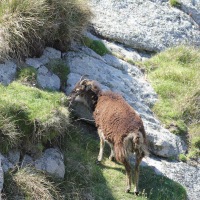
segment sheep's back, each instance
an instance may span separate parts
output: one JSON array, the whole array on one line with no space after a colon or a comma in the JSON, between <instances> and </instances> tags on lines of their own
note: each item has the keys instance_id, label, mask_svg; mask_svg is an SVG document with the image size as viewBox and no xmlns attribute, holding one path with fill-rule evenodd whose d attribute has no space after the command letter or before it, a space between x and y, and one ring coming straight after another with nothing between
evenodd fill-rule
<instances>
[{"instance_id":1,"label":"sheep's back","mask_svg":"<svg viewBox=\"0 0 200 200\"><path fill-rule=\"evenodd\" d=\"M144 130L143 124L141 118L128 103L119 95L112 92L105 92L107 93L102 93L98 100L94 113L94 117L96 125L99 128L103 131L105 138L106 139L111 142L114 143L119 142L124 140L122 139L128 135L128 134L132 132L136 132L139 130Z\"/></svg>"}]
</instances>

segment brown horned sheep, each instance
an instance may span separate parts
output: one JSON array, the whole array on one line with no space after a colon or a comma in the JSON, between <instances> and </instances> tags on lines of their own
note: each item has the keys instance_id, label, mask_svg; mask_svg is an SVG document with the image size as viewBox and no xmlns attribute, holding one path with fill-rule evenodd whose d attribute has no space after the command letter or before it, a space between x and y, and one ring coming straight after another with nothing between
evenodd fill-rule
<instances>
[{"instance_id":1,"label":"brown horned sheep","mask_svg":"<svg viewBox=\"0 0 200 200\"><path fill-rule=\"evenodd\" d=\"M130 163L129 158L131 154L135 153L136 159L134 175L134 186L135 184L134 192L138 194L139 165L143 157L148 154L147 147L146 134L144 128L143 123L140 117L134 110L123 98L123 97L111 91L103 92L100 88L97 82L92 80L85 79L79 81L71 93L71 102L78 96L82 99L85 105L89 107L93 111L93 115L100 139L100 149L98 157L98 163L102 160L105 141L110 145L111 149L111 153L109 159L113 160L115 158L118 162L122 163L125 167L127 178L127 185L126 192L129 192L131 188L132 172Z\"/></svg>"}]
</instances>

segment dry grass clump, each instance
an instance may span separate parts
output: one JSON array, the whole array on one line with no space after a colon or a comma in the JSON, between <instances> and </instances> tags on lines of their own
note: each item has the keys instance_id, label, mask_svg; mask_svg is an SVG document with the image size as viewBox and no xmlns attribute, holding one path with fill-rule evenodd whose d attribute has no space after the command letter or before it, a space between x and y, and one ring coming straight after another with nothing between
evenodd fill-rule
<instances>
[{"instance_id":1,"label":"dry grass clump","mask_svg":"<svg viewBox=\"0 0 200 200\"><path fill-rule=\"evenodd\" d=\"M27 167L28 168L18 169L15 173L15 171L8 172L5 177L5 195L6 195L8 199L17 199L17 198L21 199L42 200L51 200L58 199L56 200L62 199L60 194L57 188L55 183L49 181L47 177L43 173L38 171L33 168Z\"/></svg>"},{"instance_id":2,"label":"dry grass clump","mask_svg":"<svg viewBox=\"0 0 200 200\"><path fill-rule=\"evenodd\" d=\"M16 126L16 125L13 121L12 117L9 117L4 114L5 113L0 112L0 147L1 153L4 153L8 151L9 149L14 147L19 143L20 139L20 134L17 129Z\"/></svg>"},{"instance_id":3,"label":"dry grass clump","mask_svg":"<svg viewBox=\"0 0 200 200\"><path fill-rule=\"evenodd\" d=\"M91 13L85 1L81 0L10 0L1 0L0 5L0 60L3 60L11 58L23 59L25 57L34 55L39 56L43 50L46 45L50 45L55 46L61 50L66 50L67 46L71 40L76 39L80 37L82 31L90 19Z\"/></svg>"}]
</instances>

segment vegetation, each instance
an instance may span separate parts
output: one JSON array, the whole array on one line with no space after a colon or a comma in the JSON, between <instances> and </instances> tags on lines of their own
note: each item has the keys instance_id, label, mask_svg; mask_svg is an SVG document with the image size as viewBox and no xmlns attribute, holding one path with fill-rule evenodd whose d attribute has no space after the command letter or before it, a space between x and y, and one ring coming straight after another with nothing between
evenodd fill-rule
<instances>
[{"instance_id":1,"label":"vegetation","mask_svg":"<svg viewBox=\"0 0 200 200\"><path fill-rule=\"evenodd\" d=\"M4 60L9 58L13 58L22 59L28 56L36 56L40 55L46 45L53 45L61 50L65 50L68 46L68 44L71 40L80 38L82 31L88 22L91 16L91 13L88 6L86 0L36 0L2 0L0 3L0 24L1 28L0 33L0 60Z\"/></svg>"},{"instance_id":2,"label":"vegetation","mask_svg":"<svg viewBox=\"0 0 200 200\"><path fill-rule=\"evenodd\" d=\"M46 175L41 172L35 170L35 169L28 167L29 168L17 169L13 170L5 174L5 181L4 194L6 197L6 199L25 199L32 199L37 200L35 199L46 200L52 200L57 199L57 200L61 199L58 188L57 188L55 183L49 181Z\"/></svg>"},{"instance_id":3,"label":"vegetation","mask_svg":"<svg viewBox=\"0 0 200 200\"><path fill-rule=\"evenodd\" d=\"M170 5L173 7L178 7L178 9L181 5L181 3L179 1L175 0L169 0Z\"/></svg>"},{"instance_id":4,"label":"vegetation","mask_svg":"<svg viewBox=\"0 0 200 200\"><path fill-rule=\"evenodd\" d=\"M1 95L0 102L0 152L6 153L11 147L20 147L26 151L30 152L39 151L41 152L44 146L49 142L55 140L58 136L62 135L67 131L69 124L69 114L66 105L67 101L65 96L63 93L43 91L33 87L29 87L18 82L13 82L8 86L4 86L0 84L0 91Z\"/></svg>"},{"instance_id":5,"label":"vegetation","mask_svg":"<svg viewBox=\"0 0 200 200\"><path fill-rule=\"evenodd\" d=\"M30 86L36 86L37 84L37 71L34 67L28 66L30 67L25 67L23 68L19 71L18 72L17 77L19 82L21 82L23 84Z\"/></svg>"},{"instance_id":6,"label":"vegetation","mask_svg":"<svg viewBox=\"0 0 200 200\"><path fill-rule=\"evenodd\" d=\"M110 53L108 49L106 47L102 41L98 40L93 40L87 37L84 37L82 42L83 42L84 45L90 48L98 54L102 56L106 54Z\"/></svg>"},{"instance_id":7,"label":"vegetation","mask_svg":"<svg viewBox=\"0 0 200 200\"><path fill-rule=\"evenodd\" d=\"M94 135L86 133L82 133L74 129L65 138L63 149L65 153L66 165L66 173L64 181L60 187L62 192L66 199L95 199L100 200L107 199L112 200L116 199L123 200L133 199L138 200L148 199L157 200L182 200L186 199L186 191L182 186L175 182L163 176L157 175L155 173L151 168L147 167L140 167L141 170L140 177L139 187L141 192L139 196L135 196L133 193L133 187L131 193L125 193L125 171L124 166L118 163L113 162L108 159L110 151L110 147L105 149L105 154L103 162L100 166L95 163L98 153L99 140Z\"/></svg>"},{"instance_id":8,"label":"vegetation","mask_svg":"<svg viewBox=\"0 0 200 200\"><path fill-rule=\"evenodd\" d=\"M186 191L181 185L163 176L157 175L150 167L141 167L140 180L139 188L141 192L139 196L134 196L133 193L128 194L124 192L125 186L125 170L123 166L118 163L112 162L108 159L110 148L105 149L105 158L102 165L96 165L95 162L98 152L99 141L95 135L84 133L70 124L69 119L69 114L67 108L67 100L64 94L58 92L44 91L38 89L29 84L35 81L35 71L32 67L26 69L22 69L18 76L18 80L7 86L0 85L0 91L1 95L0 102L0 152L6 153L13 147L19 148L27 153L34 155L41 153L46 146L53 143L58 142L57 138L62 135L62 140L59 139L59 144L64 154L66 170L64 181L57 180L31 168L17 169L10 171L5 175L4 194L7 199L16 199L16 197L28 199L96 199L98 200L103 199L131 199L140 200L144 199L171 200L182 200L186 199ZM57 69L57 60L56 63L49 66L51 70ZM198 146L198 142L193 143Z\"/></svg>"},{"instance_id":9,"label":"vegetation","mask_svg":"<svg viewBox=\"0 0 200 200\"><path fill-rule=\"evenodd\" d=\"M158 103L154 106L153 110L159 118L170 130L176 134L186 137L189 132L189 142L190 150L188 156L194 158L200 155L200 100L200 92L199 88L200 82L199 75L200 77L200 50L192 47L179 46L179 47L169 49L156 55L144 63L142 65L147 69L148 77L159 97Z\"/></svg>"}]
</instances>

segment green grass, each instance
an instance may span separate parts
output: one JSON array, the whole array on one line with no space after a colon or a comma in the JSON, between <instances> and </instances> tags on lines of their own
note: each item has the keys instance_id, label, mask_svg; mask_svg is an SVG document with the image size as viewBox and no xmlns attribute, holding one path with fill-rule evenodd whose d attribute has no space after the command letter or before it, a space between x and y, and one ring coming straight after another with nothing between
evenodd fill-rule
<instances>
[{"instance_id":1,"label":"green grass","mask_svg":"<svg viewBox=\"0 0 200 200\"><path fill-rule=\"evenodd\" d=\"M189 141L190 151L193 151L192 155L200 156L200 149L198 144L200 143L199 120L200 122L200 100L199 102L200 94L199 86L200 84L200 50L192 47L179 46L179 47L169 49L154 56L147 61L140 65L145 66L149 79L155 90L159 94L159 99L158 103L154 106L153 110L159 118L165 125L169 129L176 134L184 136L189 132Z\"/></svg>"},{"instance_id":2,"label":"green grass","mask_svg":"<svg viewBox=\"0 0 200 200\"><path fill-rule=\"evenodd\" d=\"M24 67L20 70L18 71L17 76L18 81L22 83L23 84L30 86L37 86L37 71L34 67L28 66L29 67Z\"/></svg>"},{"instance_id":3,"label":"green grass","mask_svg":"<svg viewBox=\"0 0 200 200\"><path fill-rule=\"evenodd\" d=\"M98 40L93 40L87 37L83 37L82 42L84 45L90 48L98 54L102 56L106 54L110 53L110 52L106 47L102 41Z\"/></svg>"},{"instance_id":4,"label":"green grass","mask_svg":"<svg viewBox=\"0 0 200 200\"><path fill-rule=\"evenodd\" d=\"M155 200L182 200L186 199L186 194L185 190L182 186L175 182L163 176L156 175L153 170L148 167L141 167L140 180L139 184L140 192L140 196L135 196L133 193L133 185L131 194L125 193L125 173L124 166L118 163L110 161L108 157L110 149L106 147L104 159L101 165L96 165L95 162L98 154L99 144L99 140L95 136L90 134L82 133L74 129L65 139L63 149L65 153L65 158L66 172L64 181L60 186L62 193L66 199L78 199L76 200L86 199L86 197L90 197L91 199L102 200L107 199L112 200L126 200L130 199L141 200L148 199Z\"/></svg>"},{"instance_id":5,"label":"green grass","mask_svg":"<svg viewBox=\"0 0 200 200\"><path fill-rule=\"evenodd\" d=\"M65 133L68 127L69 123L69 113L66 107L67 100L64 94L56 92L43 91L36 88L27 86L22 84L18 82L13 82L8 86L4 86L0 84L0 91L1 95L0 102L0 151L7 152L12 146L20 147L20 145L28 151L30 151L38 147L38 149L42 150L41 145L44 145L48 142ZM13 137L20 138L20 140L8 140ZM8 122L7 124L4 122Z\"/></svg>"},{"instance_id":6,"label":"green grass","mask_svg":"<svg viewBox=\"0 0 200 200\"><path fill-rule=\"evenodd\" d=\"M112 200L126 200L130 199L141 200L148 199L155 200L182 200L186 199L186 193L184 188L177 183L163 176L156 175L152 169L147 167L141 167L140 180L139 186L140 192L140 196L134 196L132 186L132 193L128 194L124 192L125 188L125 173L124 166L115 162L111 162L108 158L110 150L106 145L105 153L105 157L101 165L96 165L95 161L97 157L99 148L99 140L96 135L88 134L89 129L84 132L77 128L69 122L69 114L66 106L67 101L64 94L57 92L43 91L36 88L25 85L19 82L14 82L7 86L0 85L1 98L0 99L0 151L5 153L13 147L18 147L22 151L34 155L43 150L48 141L52 142L57 136L62 135L59 145L64 155L66 170L64 180L60 181L52 177L50 178L46 175L29 168L21 169L16 169L7 173L5 177L4 194L8 199L16 199L16 197L25 196L26 199L57 199L62 198L70 200L94 199L101 200L107 199ZM58 186L55 189L54 185Z\"/></svg>"},{"instance_id":7,"label":"green grass","mask_svg":"<svg viewBox=\"0 0 200 200\"><path fill-rule=\"evenodd\" d=\"M179 1L175 0L169 0L170 5L173 7L178 7L178 9L181 5L181 3Z\"/></svg>"},{"instance_id":8,"label":"green grass","mask_svg":"<svg viewBox=\"0 0 200 200\"><path fill-rule=\"evenodd\" d=\"M11 58L19 59L20 60L26 57L31 56L40 56L46 45L54 46L60 50L65 51L69 48L69 44L72 40L81 38L82 31L86 26L91 16L91 12L85 0L36 0L0 0L0 22L1 30L0 39L1 43L0 48L0 60L5 60Z\"/></svg>"}]
</instances>

